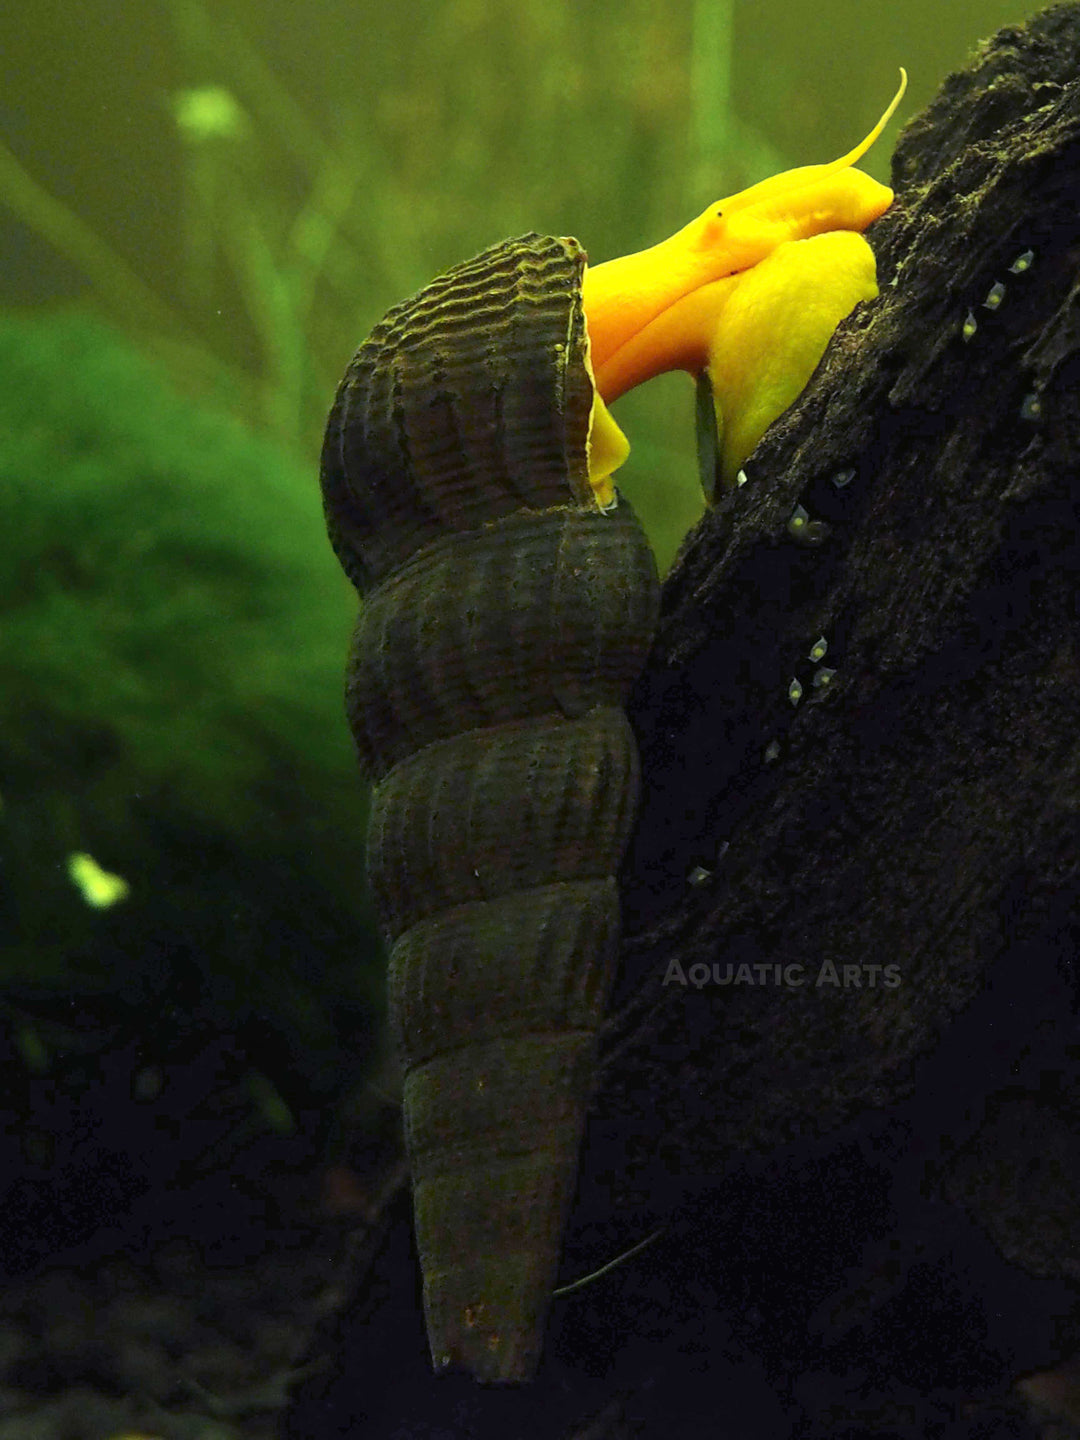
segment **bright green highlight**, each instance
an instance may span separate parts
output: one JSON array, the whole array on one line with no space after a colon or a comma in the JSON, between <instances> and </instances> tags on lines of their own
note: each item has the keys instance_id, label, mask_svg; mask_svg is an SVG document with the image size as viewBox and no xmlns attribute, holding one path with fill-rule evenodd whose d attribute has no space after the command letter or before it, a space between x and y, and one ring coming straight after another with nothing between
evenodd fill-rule
<instances>
[{"instance_id":1,"label":"bright green highlight","mask_svg":"<svg viewBox=\"0 0 1080 1440\"><path fill-rule=\"evenodd\" d=\"M87 904L94 908L103 909L110 907L127 897L131 887L123 877L107 871L88 853L77 852L69 855L67 865L69 877L79 890Z\"/></svg>"}]
</instances>

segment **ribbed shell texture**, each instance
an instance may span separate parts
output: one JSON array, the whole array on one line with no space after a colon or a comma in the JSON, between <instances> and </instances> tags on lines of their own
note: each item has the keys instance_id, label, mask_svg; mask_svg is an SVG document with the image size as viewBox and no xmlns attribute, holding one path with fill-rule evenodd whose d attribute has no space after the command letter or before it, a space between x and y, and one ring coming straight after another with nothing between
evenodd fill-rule
<instances>
[{"instance_id":1,"label":"ribbed shell texture","mask_svg":"<svg viewBox=\"0 0 1080 1440\"><path fill-rule=\"evenodd\" d=\"M461 1365L483 1381L527 1381L538 1362L593 1074L595 1039L609 991L619 928L617 872L633 824L638 785L636 746L621 706L645 659L655 623L658 586L652 553L628 505L599 512L588 482L587 433L592 399L581 298L584 255L575 241L530 235L492 248L387 313L351 363L330 415L323 455L324 501L332 543L363 598L348 670L347 709L363 768L374 783L367 850L367 871L390 952L390 1009L405 1067L404 1111L429 1341L435 1366Z\"/></svg>"}]
</instances>

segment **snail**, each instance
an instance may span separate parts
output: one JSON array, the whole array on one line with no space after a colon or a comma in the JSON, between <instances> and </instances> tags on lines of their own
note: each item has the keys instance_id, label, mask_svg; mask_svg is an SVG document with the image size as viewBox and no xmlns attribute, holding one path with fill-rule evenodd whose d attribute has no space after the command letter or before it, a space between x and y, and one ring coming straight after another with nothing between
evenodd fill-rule
<instances>
[{"instance_id":1,"label":"snail","mask_svg":"<svg viewBox=\"0 0 1080 1440\"><path fill-rule=\"evenodd\" d=\"M620 926L617 874L633 825L638 787L637 748L622 707L648 653L659 607L656 565L640 525L610 479L629 449L605 402L661 369L687 368L709 386L717 418L717 472L721 482L806 381L835 325L867 291L862 229L891 202L892 192L851 168L886 123L903 90L864 143L835 164L788 172L721 203L664 244L590 270L577 240L529 234L494 246L447 272L385 314L350 362L329 414L320 468L330 543L363 599L348 664L346 709L363 769L372 783L366 869L389 950L389 1006L405 1068L403 1103L428 1340L436 1369L459 1366L483 1382L525 1382L535 1374L568 1211ZM771 345L779 347L784 383L741 376ZM811 296L802 345L769 327L789 325L796 295Z\"/></svg>"}]
</instances>

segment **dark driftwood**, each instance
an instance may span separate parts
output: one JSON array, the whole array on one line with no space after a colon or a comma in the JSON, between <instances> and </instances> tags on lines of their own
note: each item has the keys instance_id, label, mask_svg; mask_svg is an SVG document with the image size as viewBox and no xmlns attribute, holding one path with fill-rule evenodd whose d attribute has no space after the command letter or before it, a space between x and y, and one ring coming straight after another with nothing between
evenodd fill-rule
<instances>
[{"instance_id":1,"label":"dark driftwood","mask_svg":"<svg viewBox=\"0 0 1080 1440\"><path fill-rule=\"evenodd\" d=\"M1080 377L1080 10L1069 4L997 36L902 135L894 157L895 205L871 231L882 295L843 326L802 400L769 434L747 467L751 480L702 522L665 586L662 629L633 711L643 750L646 798L626 881L625 1012L611 1025L611 1056L601 1109L643 1076L664 1136L703 1163L734 1143L760 1145L898 1098L914 1081L913 1065L980 989L994 960L1037 935L1077 893L1076 818L1080 784L1078 636ZM813 977L820 962L897 964L903 979L895 989L753 986L691 990L659 984L671 961L802 963ZM829 530L818 545L796 543L787 522L797 504ZM824 635L832 683L816 690L809 650ZM697 1116L690 1095L704 1086L726 1101ZM697 1051L687 1070L684 1043L691 1011ZM985 304L998 281L1005 293L996 311ZM788 698L793 677L804 687L797 707Z\"/></svg>"},{"instance_id":2,"label":"dark driftwood","mask_svg":"<svg viewBox=\"0 0 1080 1440\"><path fill-rule=\"evenodd\" d=\"M882 296L843 325L801 402L772 429L747 466L750 478L695 531L665 586L661 630L632 712L643 750L645 796L637 840L626 867L624 962L567 1250L566 1280L657 1230L656 1242L553 1313L546 1367L530 1392L493 1392L427 1376L404 1207L388 1219L384 1244L331 1371L294 1409L291 1435L406 1433L433 1422L446 1434L556 1436L594 1414L593 1434L724 1434L723 1413L734 1406L731 1434L783 1435L796 1417L847 1434L922 1434L967 1396L1002 1390L1020 1367L1050 1362L1073 1341L1059 1324L1079 1272L1075 989L1080 883L1076 806L1080 797L1080 81L1080 5L1064 5L996 36L903 133L894 158L895 205L872 230ZM750 985L664 985L673 964L766 966ZM898 985L817 985L821 962L898 967ZM774 984L774 966L803 965L803 985ZM847 1371L845 1409L828 1396L829 1374ZM849 1392L860 1388L876 1418L856 1415ZM811 523L791 533L797 504Z\"/></svg>"}]
</instances>

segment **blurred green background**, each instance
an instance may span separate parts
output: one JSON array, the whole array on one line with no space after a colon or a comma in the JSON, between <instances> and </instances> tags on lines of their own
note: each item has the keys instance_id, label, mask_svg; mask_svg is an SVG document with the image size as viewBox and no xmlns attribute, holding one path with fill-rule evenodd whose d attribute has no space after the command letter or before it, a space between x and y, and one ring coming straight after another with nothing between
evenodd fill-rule
<instances>
[{"instance_id":1,"label":"blurred green background","mask_svg":"<svg viewBox=\"0 0 1080 1440\"><path fill-rule=\"evenodd\" d=\"M901 63L911 79L899 116L864 166L883 180L899 123L919 110L980 38L1039 9L1016 0L825 0L814 5L783 0L434 0L430 3L146 0L122 8L36 0L0 11L0 854L0 1059L33 1074L132 1034L146 1067L193 1030L230 1030L237 1042L265 1123L288 1128L373 1070L381 1003L380 959L361 880L363 801L342 713L342 675L353 600L324 539L315 472L322 422L349 355L384 309L433 275L502 236L530 229L578 236L596 262L663 239L714 200L782 168L836 158L866 133L894 92ZM621 481L666 563L699 512L690 380L667 375L617 404L633 449ZM98 906L69 865L79 853L125 881L123 897Z\"/></svg>"}]
</instances>

